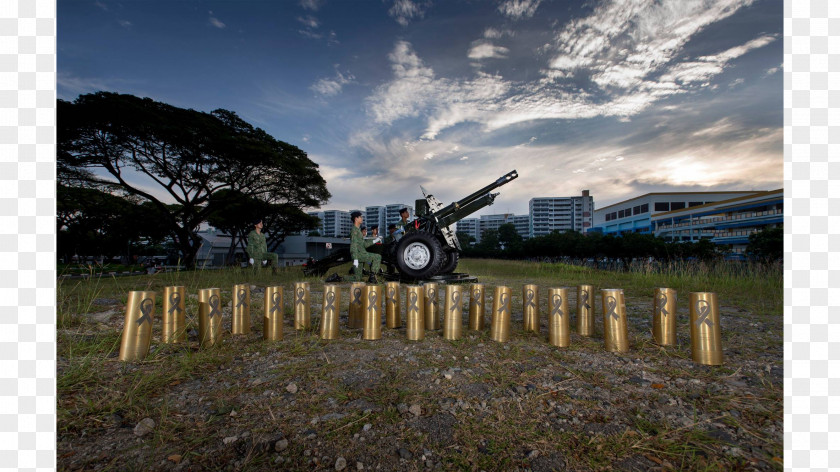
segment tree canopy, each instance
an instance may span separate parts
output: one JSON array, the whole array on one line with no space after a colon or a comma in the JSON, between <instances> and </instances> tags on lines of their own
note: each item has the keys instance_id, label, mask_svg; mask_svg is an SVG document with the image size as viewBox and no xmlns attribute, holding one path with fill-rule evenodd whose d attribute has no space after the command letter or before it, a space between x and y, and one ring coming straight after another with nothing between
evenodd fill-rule
<instances>
[{"instance_id":1,"label":"tree canopy","mask_svg":"<svg viewBox=\"0 0 840 472\"><path fill-rule=\"evenodd\" d=\"M241 119L233 112L221 109L208 113L177 107L145 98L107 92L79 96L74 102L59 100L57 110L57 163L59 183L66 186L96 188L133 197L140 203L148 202L159 211L156 216L167 229L181 252L186 266L194 266L200 239L195 233L199 226L226 205L240 205L245 198L277 210L273 223L278 234L285 234L283 225L305 229L312 223L300 208L317 207L327 202L330 196L317 165L298 147L278 140ZM271 211L264 218L272 219Z\"/></svg>"}]
</instances>

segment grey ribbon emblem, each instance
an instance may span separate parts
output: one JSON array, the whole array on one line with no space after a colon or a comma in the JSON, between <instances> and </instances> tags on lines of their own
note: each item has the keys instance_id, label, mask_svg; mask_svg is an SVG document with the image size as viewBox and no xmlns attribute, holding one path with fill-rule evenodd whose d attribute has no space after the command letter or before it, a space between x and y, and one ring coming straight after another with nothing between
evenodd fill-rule
<instances>
[{"instance_id":1,"label":"grey ribbon emblem","mask_svg":"<svg viewBox=\"0 0 840 472\"><path fill-rule=\"evenodd\" d=\"M209 298L208 303L210 307L210 312L208 316L211 320L215 316L222 316L219 310L220 304L220 300L218 296L214 294Z\"/></svg>"},{"instance_id":2,"label":"grey ribbon emblem","mask_svg":"<svg viewBox=\"0 0 840 472\"><path fill-rule=\"evenodd\" d=\"M555 294L552 299L552 309L551 316L556 314L562 318L564 314L562 310L562 303L563 299L559 294Z\"/></svg>"},{"instance_id":3,"label":"grey ribbon emblem","mask_svg":"<svg viewBox=\"0 0 840 472\"><path fill-rule=\"evenodd\" d=\"M333 292L328 292L326 296L326 300L327 304L325 308L324 309L325 314L328 313L333 313L335 309L334 303L335 301L335 293Z\"/></svg>"},{"instance_id":4,"label":"grey ribbon emblem","mask_svg":"<svg viewBox=\"0 0 840 472\"><path fill-rule=\"evenodd\" d=\"M616 312L617 302L615 298L611 296L607 296L607 312L608 310L607 316L614 318L615 320L619 320L620 318Z\"/></svg>"},{"instance_id":5,"label":"grey ribbon emblem","mask_svg":"<svg viewBox=\"0 0 840 472\"><path fill-rule=\"evenodd\" d=\"M592 308L588 304L588 300L589 296L588 291L582 289L581 294L581 301L583 304L584 308L588 310Z\"/></svg>"},{"instance_id":6,"label":"grey ribbon emblem","mask_svg":"<svg viewBox=\"0 0 840 472\"><path fill-rule=\"evenodd\" d=\"M362 291L361 288L355 288L353 292L354 296L354 301L353 299L352 304L359 305L363 304L362 303L361 299L361 295Z\"/></svg>"},{"instance_id":7,"label":"grey ribbon emblem","mask_svg":"<svg viewBox=\"0 0 840 472\"><path fill-rule=\"evenodd\" d=\"M374 314L377 306L377 293L374 291L370 291L368 297L369 306L367 310L370 314Z\"/></svg>"},{"instance_id":8,"label":"grey ribbon emblem","mask_svg":"<svg viewBox=\"0 0 840 472\"><path fill-rule=\"evenodd\" d=\"M277 311L282 313L281 303L282 301L282 296L279 291L272 294L272 305L269 313L271 314Z\"/></svg>"},{"instance_id":9,"label":"grey ribbon emblem","mask_svg":"<svg viewBox=\"0 0 840 472\"><path fill-rule=\"evenodd\" d=\"M295 304L298 305L304 305L305 303L305 295L306 293L304 288L303 287L299 287L296 292L296 299Z\"/></svg>"},{"instance_id":10,"label":"grey ribbon emblem","mask_svg":"<svg viewBox=\"0 0 840 472\"><path fill-rule=\"evenodd\" d=\"M481 293L481 289L475 289L473 292L473 305L477 307L478 308L482 307Z\"/></svg>"},{"instance_id":11,"label":"grey ribbon emblem","mask_svg":"<svg viewBox=\"0 0 840 472\"><path fill-rule=\"evenodd\" d=\"M508 312L508 308L510 307L507 306L508 300L507 293L502 293L499 298L500 308L499 307L497 311L500 315L501 314Z\"/></svg>"},{"instance_id":12,"label":"grey ribbon emblem","mask_svg":"<svg viewBox=\"0 0 840 472\"><path fill-rule=\"evenodd\" d=\"M179 292L171 292L169 300L171 305L168 311L169 316L179 313L183 310L180 307L181 300L181 296Z\"/></svg>"},{"instance_id":13,"label":"grey ribbon emblem","mask_svg":"<svg viewBox=\"0 0 840 472\"><path fill-rule=\"evenodd\" d=\"M238 302L235 308L247 308L246 300L246 296L247 292L243 287L243 289L239 289L238 294Z\"/></svg>"},{"instance_id":14,"label":"grey ribbon emblem","mask_svg":"<svg viewBox=\"0 0 840 472\"><path fill-rule=\"evenodd\" d=\"M408 308L409 311L419 312L419 308L417 304L418 300L418 296L416 292L410 292L409 296L409 300L410 304Z\"/></svg>"},{"instance_id":15,"label":"grey ribbon emblem","mask_svg":"<svg viewBox=\"0 0 840 472\"><path fill-rule=\"evenodd\" d=\"M659 310L662 315L666 317L670 313L666 310L666 306L668 302L668 299L667 294L661 292L659 298L658 297L659 306Z\"/></svg>"},{"instance_id":16,"label":"grey ribbon emblem","mask_svg":"<svg viewBox=\"0 0 840 472\"><path fill-rule=\"evenodd\" d=\"M395 287L389 287L388 290L386 298L386 304L391 304L396 305L396 296L395 298L396 292L394 288Z\"/></svg>"},{"instance_id":17,"label":"grey ribbon emblem","mask_svg":"<svg viewBox=\"0 0 840 472\"><path fill-rule=\"evenodd\" d=\"M696 326L700 327L700 325L704 323L708 325L709 327L713 327L713 323L708 317L711 313L711 308L708 303L704 300L698 300L695 306L695 308L698 314L698 318L695 322Z\"/></svg>"},{"instance_id":18,"label":"grey ribbon emblem","mask_svg":"<svg viewBox=\"0 0 840 472\"><path fill-rule=\"evenodd\" d=\"M526 305L525 307L526 311L529 307L536 309L536 305L534 302L534 298L535 294L534 291L529 289L526 293L527 295Z\"/></svg>"},{"instance_id":19,"label":"grey ribbon emblem","mask_svg":"<svg viewBox=\"0 0 840 472\"><path fill-rule=\"evenodd\" d=\"M144 298L141 302L139 306L140 311L142 315L137 321L138 326L142 325L144 322L148 321L151 326L152 321L151 316L154 306L154 302L149 298Z\"/></svg>"},{"instance_id":20,"label":"grey ribbon emblem","mask_svg":"<svg viewBox=\"0 0 840 472\"><path fill-rule=\"evenodd\" d=\"M450 310L450 312L454 312L459 309L460 309L460 299L461 295L460 292L456 291L452 293L451 300L452 304Z\"/></svg>"},{"instance_id":21,"label":"grey ribbon emblem","mask_svg":"<svg viewBox=\"0 0 840 472\"><path fill-rule=\"evenodd\" d=\"M427 293L427 296L429 300L431 307L436 307L437 305L437 296L436 289L430 288Z\"/></svg>"}]
</instances>

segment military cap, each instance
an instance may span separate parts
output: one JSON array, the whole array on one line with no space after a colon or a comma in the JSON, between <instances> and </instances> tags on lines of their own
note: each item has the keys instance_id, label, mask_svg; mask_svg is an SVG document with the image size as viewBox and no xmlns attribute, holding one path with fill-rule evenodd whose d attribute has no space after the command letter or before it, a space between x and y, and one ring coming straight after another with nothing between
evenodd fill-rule
<instances>
[{"instance_id":1,"label":"military cap","mask_svg":"<svg viewBox=\"0 0 840 472\"><path fill-rule=\"evenodd\" d=\"M361 225L360 228L360 230L364 231L365 230L368 228L364 225Z\"/></svg>"},{"instance_id":2,"label":"military cap","mask_svg":"<svg viewBox=\"0 0 840 472\"><path fill-rule=\"evenodd\" d=\"M354 211L350 213L351 220L353 220L358 217L362 216L362 213L359 211Z\"/></svg>"},{"instance_id":3,"label":"military cap","mask_svg":"<svg viewBox=\"0 0 840 472\"><path fill-rule=\"evenodd\" d=\"M399 211L400 214L404 213L408 213L408 211L407 207L403 207L405 208L401 208Z\"/></svg>"},{"instance_id":4,"label":"military cap","mask_svg":"<svg viewBox=\"0 0 840 472\"><path fill-rule=\"evenodd\" d=\"M396 229L396 224L392 223L388 225L388 230L392 229Z\"/></svg>"}]
</instances>

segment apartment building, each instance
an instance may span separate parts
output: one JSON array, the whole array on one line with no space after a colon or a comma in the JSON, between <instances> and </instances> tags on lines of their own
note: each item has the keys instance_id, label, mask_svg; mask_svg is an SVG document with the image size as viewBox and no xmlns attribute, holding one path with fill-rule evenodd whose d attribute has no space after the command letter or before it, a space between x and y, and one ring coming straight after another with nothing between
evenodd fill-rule
<instances>
[{"instance_id":1,"label":"apartment building","mask_svg":"<svg viewBox=\"0 0 840 472\"><path fill-rule=\"evenodd\" d=\"M588 190L583 190L581 196L559 197L548 197L532 198L529 202L529 237L535 237L545 235L555 231L566 231L570 230L583 233L589 230L593 225L593 215L594 201Z\"/></svg>"}]
</instances>

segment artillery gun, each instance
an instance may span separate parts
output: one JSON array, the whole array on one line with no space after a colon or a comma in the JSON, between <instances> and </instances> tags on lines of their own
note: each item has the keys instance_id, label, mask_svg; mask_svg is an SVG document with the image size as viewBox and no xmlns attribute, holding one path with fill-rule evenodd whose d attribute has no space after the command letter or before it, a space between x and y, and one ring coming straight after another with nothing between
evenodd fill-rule
<instances>
[{"instance_id":1,"label":"artillery gun","mask_svg":"<svg viewBox=\"0 0 840 472\"><path fill-rule=\"evenodd\" d=\"M444 206L421 186L424 198L415 201L415 219L407 223L404 228L405 232L395 241L368 247L368 251L381 254L383 263L391 275L398 271L404 277L414 279L425 279L453 273L457 266L461 249L460 243L450 226L483 208L492 204L499 193L491 192L517 178L518 174L513 170L490 184L462 199ZM326 258L308 264L304 268L304 273L323 275L330 268L350 261L349 250L339 250Z\"/></svg>"}]
</instances>

